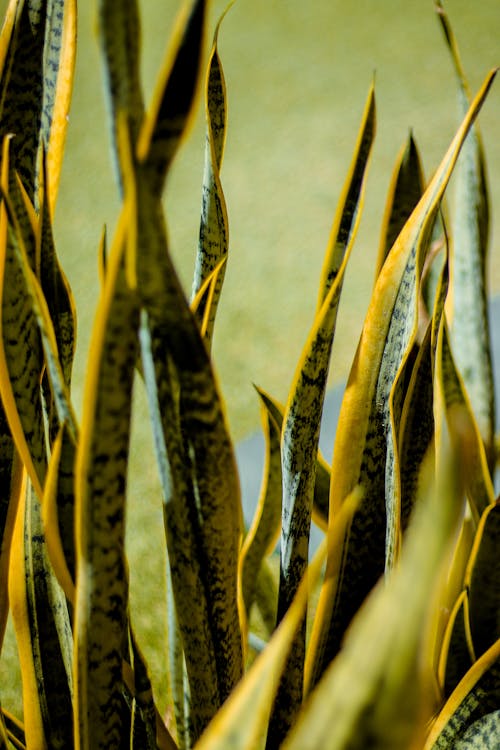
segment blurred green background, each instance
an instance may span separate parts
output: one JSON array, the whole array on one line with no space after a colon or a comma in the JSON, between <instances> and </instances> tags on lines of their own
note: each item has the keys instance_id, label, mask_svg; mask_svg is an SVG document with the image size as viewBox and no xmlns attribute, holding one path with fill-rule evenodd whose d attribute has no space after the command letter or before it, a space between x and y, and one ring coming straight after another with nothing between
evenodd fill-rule
<instances>
[{"instance_id":1,"label":"blurred green background","mask_svg":"<svg viewBox=\"0 0 500 750\"><path fill-rule=\"evenodd\" d=\"M219 49L226 76L229 116L227 145L222 175L230 222L230 256L215 334L214 356L233 436L237 441L259 426L259 408L252 382L284 401L314 313L320 271L334 211L351 158L369 84L375 74L378 127L359 234L347 272L332 359L331 384L346 379L369 299L385 197L394 161L411 128L420 147L427 176L436 168L459 124L454 74L432 0L312 0L238 0L225 20L220 33ZM79 322L73 398L80 414L90 331L99 292L97 273L97 246L104 222L112 234L118 213L117 192L112 170L93 1L79 3L79 44L74 96L56 220L57 247L75 295ZM161 506L143 393L138 385L132 446L129 548L134 617L158 687L165 688L165 674L159 658L165 635ZM194 125L173 166L165 198L172 252L188 293L197 241L204 148L204 111L200 96ZM500 64L500 1L448 0L445 5L456 33L472 89L476 91L490 67ZM143 16L143 81L149 99L180 1L143 0L140 4ZM479 119L489 166L492 206L500 208L500 84L496 81ZM500 291L500 228L492 215L491 290ZM14 683L9 642L0 675L3 702L9 704L8 686ZM207 48L216 22L226 2L211 3Z\"/></svg>"},{"instance_id":2,"label":"blurred green background","mask_svg":"<svg viewBox=\"0 0 500 750\"><path fill-rule=\"evenodd\" d=\"M234 438L241 438L260 423L253 381L284 400L315 309L317 284L334 210L349 164L369 84L375 74L378 111L378 127L360 231L347 274L330 374L333 382L346 378L369 298L383 206L394 160L411 127L420 147L427 176L434 171L458 124L454 74L431 0L355 0L349 3L327 0L304 3L297 0L238 0L225 20L220 37L220 52L226 75L229 112L227 147L222 172L230 223L230 257L216 331L214 354ZM96 249L103 222L113 229L118 207L110 157L93 2L80 3L78 64L56 226L59 251L75 293L79 319L75 398L78 409L89 334L98 293ZM195 125L176 160L167 188L166 203L172 251L188 292L197 240L204 142L204 110L200 96ZM449 0L445 5L455 29L473 90L477 89L488 70L500 62L500 3L496 0ZM179 3L149 0L140 3L143 14L143 78L148 100ZM500 91L496 83L480 117L489 166L493 205L500 205ZM496 251L492 251L492 288L500 290L500 262ZM225 3L212 2L208 40ZM492 247L498 249L500 228L493 226Z\"/></svg>"}]
</instances>

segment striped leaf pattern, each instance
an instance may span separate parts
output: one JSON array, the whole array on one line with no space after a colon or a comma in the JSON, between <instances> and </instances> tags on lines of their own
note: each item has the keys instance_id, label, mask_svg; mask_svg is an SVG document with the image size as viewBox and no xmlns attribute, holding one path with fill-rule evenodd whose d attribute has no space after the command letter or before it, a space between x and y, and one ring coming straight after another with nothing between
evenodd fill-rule
<instances>
[{"instance_id":1,"label":"striped leaf pattern","mask_svg":"<svg viewBox=\"0 0 500 750\"><path fill-rule=\"evenodd\" d=\"M330 575L338 580L336 595L321 598L316 619L314 640L317 651L316 681L326 666L338 651L345 629L366 596L385 570L385 482L389 396L395 375L408 353L417 328L416 314L407 317L406 308L408 303L416 304L419 278L437 210L463 142L493 80L492 72L485 81L432 180L389 254L376 283L342 406L335 444L331 480L330 517L334 518L343 498L359 483L366 493L343 546L330 555L327 563ZM361 370L358 362L365 363Z\"/></svg>"},{"instance_id":2,"label":"striped leaf pattern","mask_svg":"<svg viewBox=\"0 0 500 750\"><path fill-rule=\"evenodd\" d=\"M85 408L76 462L76 495L77 583L75 638L75 659L77 702L76 738L78 747L107 748L120 747L123 726L126 719L123 701L122 665L127 629L128 578L124 550L126 480L130 425L132 384L138 350L138 330L139 310L137 296L127 287L123 265L125 235L123 231L118 233L107 270L105 285L97 313L92 345L92 366L87 375ZM120 229L125 228L126 212L125 208Z\"/></svg>"},{"instance_id":3,"label":"striped leaf pattern","mask_svg":"<svg viewBox=\"0 0 500 750\"><path fill-rule=\"evenodd\" d=\"M202 205L199 238L192 288L192 298L195 297L206 278L219 266L220 270L215 279L211 293L208 318L204 326L204 336L209 346L212 336L217 306L223 282L226 263L220 264L227 259L228 247L228 221L225 201L220 179L220 172L225 144L227 112L225 83L222 66L217 47L219 29L224 15L217 25L210 57L205 88L206 131L205 160L202 193ZM205 304L197 309L197 315L203 319Z\"/></svg>"},{"instance_id":4,"label":"striped leaf pattern","mask_svg":"<svg viewBox=\"0 0 500 750\"><path fill-rule=\"evenodd\" d=\"M486 283L486 267L488 251L489 203L485 160L480 132L476 123L471 129L457 165L456 190L456 202L453 227L454 249L452 271L453 305L452 343L458 368L463 378L486 449L490 470L494 461L494 445L495 407ZM451 55L458 81L460 108L463 113L467 110L471 96L459 53L456 39L442 4L437 2L437 11Z\"/></svg>"},{"instance_id":5,"label":"striped leaf pattern","mask_svg":"<svg viewBox=\"0 0 500 750\"><path fill-rule=\"evenodd\" d=\"M346 265L352 248L360 216L367 168L375 130L375 99L372 85L368 95L352 162L334 220L323 267L319 299L320 305L304 348L290 392L283 421L282 438L282 468L283 484L280 581L277 616L280 621L289 607L307 567L310 527L312 514L321 419L338 308ZM270 723L268 748L276 747L282 742L302 701L305 651L305 619L291 653L277 697Z\"/></svg>"}]
</instances>

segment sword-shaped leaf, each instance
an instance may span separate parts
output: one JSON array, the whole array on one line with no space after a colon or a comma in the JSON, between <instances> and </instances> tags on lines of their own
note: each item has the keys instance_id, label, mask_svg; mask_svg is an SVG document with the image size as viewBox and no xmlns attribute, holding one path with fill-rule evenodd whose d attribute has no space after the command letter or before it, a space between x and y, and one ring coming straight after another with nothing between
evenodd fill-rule
<instances>
[{"instance_id":1,"label":"sword-shaped leaf","mask_svg":"<svg viewBox=\"0 0 500 750\"><path fill-rule=\"evenodd\" d=\"M72 681L72 639L70 622L65 598L49 562L43 533L40 500L36 497L30 482L25 480L16 522L9 574L9 594L22 674L25 734L27 747L72 747L73 740Z\"/></svg>"},{"instance_id":2,"label":"sword-shaped leaf","mask_svg":"<svg viewBox=\"0 0 500 750\"><path fill-rule=\"evenodd\" d=\"M123 192L124 168L119 144L118 123L120 113L125 113L128 121L130 143L135 147L144 115L144 106L140 75L140 21L137 0L99 0L99 38L104 61L105 87L111 119L111 129L114 151L115 163L120 187Z\"/></svg>"},{"instance_id":3,"label":"sword-shaped leaf","mask_svg":"<svg viewBox=\"0 0 500 750\"><path fill-rule=\"evenodd\" d=\"M192 289L192 299L196 296L204 281L221 262L228 257L228 221L225 201L220 179L220 172L225 144L227 115L226 94L223 71L217 47L219 29L225 13L216 26L208 67L205 88L206 132L204 173L202 191L202 203L198 247ZM204 329L204 337L210 347L218 302L224 278L226 263L217 275L211 295L208 319ZM205 307L198 307L197 314L203 318Z\"/></svg>"},{"instance_id":4,"label":"sword-shaped leaf","mask_svg":"<svg viewBox=\"0 0 500 750\"><path fill-rule=\"evenodd\" d=\"M419 278L423 260L439 205L466 136L488 92L496 71L492 71L486 79L433 178L389 254L377 280L342 404L334 451L331 480L330 516L333 520L344 498L359 483L366 493L344 544L329 557L327 564L329 578L339 581L335 595L321 596L316 617L314 638L317 651L314 682L337 653L346 628L366 596L384 571L386 522L384 501L389 395L393 380L416 334L417 326L416 314L408 316L407 303L416 304Z\"/></svg>"},{"instance_id":5,"label":"sword-shaped leaf","mask_svg":"<svg viewBox=\"0 0 500 750\"><path fill-rule=\"evenodd\" d=\"M253 602L255 599L261 565L266 556L274 549L279 536L281 516L282 483L281 468L281 424L278 424L267 406L270 400L267 394L257 389L262 405L261 413L265 445L265 456L262 483L258 503L252 523L245 538L240 555L242 594L248 619Z\"/></svg>"},{"instance_id":6,"label":"sword-shaped leaf","mask_svg":"<svg viewBox=\"0 0 500 750\"><path fill-rule=\"evenodd\" d=\"M469 750L495 747L498 736L498 707L500 703L500 640L498 640L479 658L463 678L451 695L433 723L422 750L447 750L451 747ZM483 728L485 733L483 739Z\"/></svg>"},{"instance_id":7,"label":"sword-shaped leaf","mask_svg":"<svg viewBox=\"0 0 500 750\"><path fill-rule=\"evenodd\" d=\"M4 409L16 447L37 493L41 499L47 461L40 385L43 368L43 351L31 297L28 290L22 260L23 255L19 240L19 235L12 226L12 212L8 215L5 195L8 187L9 138L3 143L2 174L2 186L4 196L0 210L0 241L2 248L0 270L0 392Z\"/></svg>"},{"instance_id":8,"label":"sword-shaped leaf","mask_svg":"<svg viewBox=\"0 0 500 750\"><path fill-rule=\"evenodd\" d=\"M59 433L53 444L44 490L43 507L43 519L47 548L50 560L57 578L69 602L74 606L75 600L75 561L74 538L74 471L75 445L67 426L63 425L60 429Z\"/></svg>"},{"instance_id":9,"label":"sword-shaped leaf","mask_svg":"<svg viewBox=\"0 0 500 750\"><path fill-rule=\"evenodd\" d=\"M288 609L307 566L321 419L338 309L345 271L356 235L362 208L365 183L376 123L374 89L372 84L368 95L350 168L335 215L323 266L319 298L320 305L302 353L290 391L283 422L282 439L282 465L283 487L280 582L278 602L278 623ZM278 746L285 736L302 701L305 651L305 622L298 633L277 696L271 719L268 743L269 748Z\"/></svg>"},{"instance_id":10,"label":"sword-shaped leaf","mask_svg":"<svg viewBox=\"0 0 500 750\"><path fill-rule=\"evenodd\" d=\"M494 388L487 297L486 266L488 249L489 205L485 158L478 125L474 124L464 145L463 152L457 164L456 183L456 200L453 224L452 288L453 314L451 333L453 352L471 402L486 449L490 471L494 464L494 440L495 418ZM451 55L458 82L460 111L466 113L471 98L470 91L460 57L457 42L448 18L440 2L437 2L437 11Z\"/></svg>"},{"instance_id":11,"label":"sword-shaped leaf","mask_svg":"<svg viewBox=\"0 0 500 750\"><path fill-rule=\"evenodd\" d=\"M470 633L468 594L465 590L460 594L451 613L443 636L440 660L438 667L438 683L444 697L448 698L463 677L473 665L475 658L472 647L472 641Z\"/></svg>"},{"instance_id":12,"label":"sword-shaped leaf","mask_svg":"<svg viewBox=\"0 0 500 750\"><path fill-rule=\"evenodd\" d=\"M463 510L462 489L463 478L457 470L467 448L467 440L460 433L460 409L447 413L442 386L442 372L436 367L435 410L436 438L435 456L431 452L422 469L419 500L399 564L387 582L382 580L351 623L341 651L328 667L302 710L297 723L284 745L283 749L334 750L348 747L353 750L371 747L398 750L403 747L418 746L423 736L425 721L430 717L429 694L430 666L421 658L426 644L425 636L436 599L436 592L442 584L451 546Z\"/></svg>"},{"instance_id":13,"label":"sword-shaped leaf","mask_svg":"<svg viewBox=\"0 0 500 750\"><path fill-rule=\"evenodd\" d=\"M203 36L207 3L203 0L191 0L182 7L173 35L171 46L163 62L151 106L142 126L138 143L137 156L147 176L153 194L159 195L162 191L168 170L189 120L200 70Z\"/></svg>"},{"instance_id":14,"label":"sword-shaped leaf","mask_svg":"<svg viewBox=\"0 0 500 750\"><path fill-rule=\"evenodd\" d=\"M122 732L128 721L123 703L122 658L127 629L128 581L124 549L126 484L130 429L132 385L138 350L139 305L136 294L126 285L124 256L127 233L135 220L136 207L133 200L126 200L109 260L93 331L84 401L81 436L78 445L75 471L77 562L77 588L75 634L76 741L79 746L97 748L119 748L123 739Z\"/></svg>"},{"instance_id":15,"label":"sword-shaped leaf","mask_svg":"<svg viewBox=\"0 0 500 750\"><path fill-rule=\"evenodd\" d=\"M386 203L381 233L381 238L375 274L375 279L377 278L388 254L409 217L423 194L425 187L423 172L420 156L412 132L410 134L398 157L392 176Z\"/></svg>"},{"instance_id":16,"label":"sword-shaped leaf","mask_svg":"<svg viewBox=\"0 0 500 750\"><path fill-rule=\"evenodd\" d=\"M55 206L72 89L76 46L76 6L73 0L25 0L18 3L14 13L8 15L9 22L3 28L0 59L3 63L0 84L0 133L2 138L9 133L14 134L13 157L14 168L19 172L31 201L35 202L38 167L37 162L40 148L44 147L48 155L49 186L52 207Z\"/></svg>"},{"instance_id":17,"label":"sword-shaped leaf","mask_svg":"<svg viewBox=\"0 0 500 750\"><path fill-rule=\"evenodd\" d=\"M41 171L42 195L38 225L37 237L39 264L39 278L42 291L45 298L54 330L56 343L65 383L69 387L71 383L71 375L76 344L76 311L72 292L57 255L53 235L51 216L50 197L48 193L49 176L46 167Z\"/></svg>"},{"instance_id":18,"label":"sword-shaped leaf","mask_svg":"<svg viewBox=\"0 0 500 750\"><path fill-rule=\"evenodd\" d=\"M257 747L261 747L265 738L271 706L279 684L280 676L285 666L294 636L304 619L309 591L317 585L325 559L325 543L324 541L308 568L305 576L289 609L274 633L272 638L205 732L198 744L199 750L222 750L228 748L235 750L253 750ZM359 498L358 493L354 492L347 500L339 516L337 529L331 540L333 544L340 543L345 526L349 523Z\"/></svg>"}]
</instances>

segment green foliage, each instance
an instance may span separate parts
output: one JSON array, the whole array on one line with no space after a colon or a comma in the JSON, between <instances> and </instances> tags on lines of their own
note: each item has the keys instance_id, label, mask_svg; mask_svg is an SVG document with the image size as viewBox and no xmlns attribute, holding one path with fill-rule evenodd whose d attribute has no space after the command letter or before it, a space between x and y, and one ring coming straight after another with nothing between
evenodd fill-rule
<instances>
[{"instance_id":1,"label":"green foliage","mask_svg":"<svg viewBox=\"0 0 500 750\"><path fill-rule=\"evenodd\" d=\"M484 155L475 121L496 74L490 71L474 99L469 94L452 29L440 3L437 7L458 79L464 119L432 179L426 183L412 135L398 158L388 195L373 292L342 405L331 467L319 453L318 442L330 359L344 276L359 222L376 121L374 85L370 88L352 161L334 219L321 277L317 309L284 407L260 388L267 456L254 524L244 530L236 460L210 351L229 250L228 220L221 178L228 111L217 26L207 64L203 61L207 3L193 0L183 7L149 108L145 108L140 79L139 7L129 0L99 0L99 28L121 209L116 231L108 248L105 234L99 249L102 282L89 353L81 426L70 403L76 320L71 291L58 261L52 229L72 85L76 34L74 1L11 0L0 42L0 127L3 140L0 182L0 631L3 636L10 607L22 671L24 723L0 711L0 746L7 748L289 748L495 748L498 736L500 689L499 574L496 553L500 519L493 483L497 463L486 288L488 208ZM125 528L133 391L138 386L147 394L161 493L165 533L168 635L169 715L161 717L131 616ZM189 124L201 73L205 66L206 143L199 239L191 301L186 298L170 256L162 194L171 164ZM449 221L443 197L457 164L458 216ZM313 516L326 533L315 558L309 562L309 534ZM272 549L281 534L279 573Z\"/></svg>"}]
</instances>

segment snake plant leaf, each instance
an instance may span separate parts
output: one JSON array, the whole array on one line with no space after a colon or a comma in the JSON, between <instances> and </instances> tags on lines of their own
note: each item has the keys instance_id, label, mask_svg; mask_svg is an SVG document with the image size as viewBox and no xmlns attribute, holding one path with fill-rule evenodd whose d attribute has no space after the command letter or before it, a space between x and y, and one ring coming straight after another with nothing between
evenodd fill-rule
<instances>
[{"instance_id":1,"label":"snake plant leaf","mask_svg":"<svg viewBox=\"0 0 500 750\"><path fill-rule=\"evenodd\" d=\"M176 513L182 524L173 534L173 516L166 516L170 560L174 554L178 562L172 576L177 597L185 594L183 575L191 577L192 571L186 568L187 559L182 547L185 535L196 543L196 559L204 561L197 584L205 592L202 599L190 599L187 607L177 606L180 626L186 634L191 630L193 601L207 602L209 609L201 618L205 635L212 639L217 671L216 693L221 704L241 677L243 669L243 650L237 581L239 551L242 529L240 491L233 445L230 438L224 409L208 353L173 266L169 251L160 197L155 191L158 186L141 164L138 176L138 219L137 278L143 313L141 320L141 346L143 370L150 373L147 389L161 475L173 470L172 464L177 463L176 493L178 510L167 502L166 509ZM212 691L213 675L207 671L204 678L206 689ZM191 696L198 696L198 690L191 684ZM172 456L168 456L168 441L172 441ZM167 413L176 415L174 421L165 417ZM167 449L168 459L166 463L164 445ZM212 710L207 701L207 712Z\"/></svg>"},{"instance_id":2,"label":"snake plant leaf","mask_svg":"<svg viewBox=\"0 0 500 750\"><path fill-rule=\"evenodd\" d=\"M472 666L475 660L470 632L468 592L464 590L459 596L451 613L443 637L440 660L438 667L438 682L444 697L449 697L460 681Z\"/></svg>"},{"instance_id":3,"label":"snake plant leaf","mask_svg":"<svg viewBox=\"0 0 500 750\"><path fill-rule=\"evenodd\" d=\"M436 616L433 636L435 645L432 659L436 672L438 689L443 697L448 697L475 660L474 650L470 630L468 593L465 588L465 575L470 556L476 529L476 525L467 507L450 565L446 584Z\"/></svg>"},{"instance_id":4,"label":"snake plant leaf","mask_svg":"<svg viewBox=\"0 0 500 750\"><path fill-rule=\"evenodd\" d=\"M21 750L26 750L26 742L24 728L21 722L8 711L2 708L2 719L5 725L9 741L12 743L12 747ZM11 750L10 746L7 747Z\"/></svg>"},{"instance_id":5,"label":"snake plant leaf","mask_svg":"<svg viewBox=\"0 0 500 750\"><path fill-rule=\"evenodd\" d=\"M18 225L8 196L4 196L4 202L9 224L9 235L16 251L14 257L19 267L19 271L22 276L24 302L31 305L31 324L38 326L48 379L51 387L57 414L61 424L66 423L74 440L76 440L77 426L67 385L59 358L58 348L55 334L46 300L38 281L30 266L27 253L22 238L22 233Z\"/></svg>"},{"instance_id":6,"label":"snake plant leaf","mask_svg":"<svg viewBox=\"0 0 500 750\"><path fill-rule=\"evenodd\" d=\"M56 576L69 602L75 604L75 558L73 537L74 533L74 494L73 494L75 447L67 427L63 424L53 445L44 490L42 517L48 554ZM61 492L61 484L65 488Z\"/></svg>"},{"instance_id":7,"label":"snake plant leaf","mask_svg":"<svg viewBox=\"0 0 500 750\"><path fill-rule=\"evenodd\" d=\"M131 685L133 698L131 741L131 750L177 750L177 746L167 729L157 709L154 701L152 687L146 663L132 628L130 628L130 647L133 665L130 676L134 680Z\"/></svg>"},{"instance_id":8,"label":"snake plant leaf","mask_svg":"<svg viewBox=\"0 0 500 750\"><path fill-rule=\"evenodd\" d=\"M285 667L294 636L304 618L309 590L317 586L325 558L325 540L307 569L306 574L289 609L274 633L269 643L255 661L202 736L197 746L200 750L253 750L257 747L261 747L264 740L268 724L270 709L279 684L280 674ZM338 524L331 537L331 544L340 543L346 526L349 523L360 496L355 491L346 501L339 515Z\"/></svg>"},{"instance_id":9,"label":"snake plant leaf","mask_svg":"<svg viewBox=\"0 0 500 750\"><path fill-rule=\"evenodd\" d=\"M438 208L464 140L488 92L496 72L492 71L487 77L428 187L396 241L385 262L376 283L342 404L335 444L331 478L330 515L333 519L343 500L358 483L365 490L365 498L356 514L344 545L328 557L328 576L339 581L336 596L320 596L313 634L317 651L316 680L337 652L345 630L357 610L384 570L385 554L385 520L384 486L386 439L380 412L387 413L387 400L394 376L416 331L416 320L408 319L405 305L400 309L396 303L403 300L407 293L416 299L416 289L412 292L418 274L410 274L412 264L422 265L421 251L427 247ZM406 324L401 331L400 311L406 319ZM393 338L388 336L392 328ZM384 351L386 355L383 369Z\"/></svg>"},{"instance_id":10,"label":"snake plant leaf","mask_svg":"<svg viewBox=\"0 0 500 750\"><path fill-rule=\"evenodd\" d=\"M318 581L325 555L325 544L320 548L311 564L292 604L267 646L259 656L205 731L196 746L200 750L251 750L262 745L268 723L270 708L278 686L280 674L284 668L292 640L304 617L308 594L308 589Z\"/></svg>"},{"instance_id":11,"label":"snake plant leaf","mask_svg":"<svg viewBox=\"0 0 500 750\"><path fill-rule=\"evenodd\" d=\"M165 491L164 501L168 551L180 628L186 641L184 648L192 702L191 707L195 734L199 733L239 680L243 670L243 650L237 586L238 560L242 526L240 492L233 446L230 439L223 407L207 351L174 269L169 255L161 204L158 196L151 194L151 185L141 170L138 182L138 232L137 277L143 308L140 334L143 369L146 381L158 461ZM202 668L200 654L215 670ZM192 560L205 561L194 570Z\"/></svg>"},{"instance_id":12,"label":"snake plant leaf","mask_svg":"<svg viewBox=\"0 0 500 750\"><path fill-rule=\"evenodd\" d=\"M83 411L81 434L78 443L75 472L75 507L77 550L77 587L75 629L75 662L76 745L97 748L120 748L122 729L128 720L122 698L122 660L127 624L128 580L124 549L126 484L130 429L132 383L138 352L139 303L135 292L127 286L124 257L128 230L135 217L135 204L128 199L124 205L110 256L92 335Z\"/></svg>"},{"instance_id":13,"label":"snake plant leaf","mask_svg":"<svg viewBox=\"0 0 500 750\"><path fill-rule=\"evenodd\" d=\"M494 464L494 440L495 418L494 388L487 297L486 266L488 250L489 203L484 152L477 122L471 129L457 165L456 183L456 201L453 227L454 248L452 269L453 309L451 336L454 355L472 405L485 446L490 470ZM450 52L458 82L460 109L465 113L471 98L469 88L460 57L457 42L447 15L439 1L437 10Z\"/></svg>"},{"instance_id":14,"label":"snake plant leaf","mask_svg":"<svg viewBox=\"0 0 500 750\"><path fill-rule=\"evenodd\" d=\"M398 411L399 421L397 427L394 421L394 411L390 414L393 421L393 434L396 435L398 476L393 485L394 499L394 511L398 516L394 529L398 536L398 546L407 528L417 497L419 476L423 461L433 439L434 433L433 398L433 374L437 334L443 313L448 286L448 265L446 254L436 287L434 306L431 318L419 346L412 365L413 357L409 357L398 376L399 389L405 387L403 404ZM407 379L405 373L406 366L411 374Z\"/></svg>"},{"instance_id":15,"label":"snake plant leaf","mask_svg":"<svg viewBox=\"0 0 500 750\"><path fill-rule=\"evenodd\" d=\"M496 743L500 729L500 710L496 710L483 716L471 724L458 742L454 744L455 750L489 750L492 746L492 742Z\"/></svg>"},{"instance_id":16,"label":"snake plant leaf","mask_svg":"<svg viewBox=\"0 0 500 750\"><path fill-rule=\"evenodd\" d=\"M72 95L76 57L77 23L77 0L59 0L52 3L45 41L44 95L44 104L42 116L42 127L44 134L42 149L47 153L47 167L46 188L49 198L48 202L52 218L54 214L57 198Z\"/></svg>"},{"instance_id":17,"label":"snake plant leaf","mask_svg":"<svg viewBox=\"0 0 500 750\"><path fill-rule=\"evenodd\" d=\"M226 135L227 109L225 84L222 66L217 47L219 30L223 15L216 27L209 61L205 86L206 134L204 171L202 191L202 204L199 237L192 288L192 298L194 298L205 280L228 254L228 220L225 200L221 185L220 174ZM226 265L224 264L215 279L210 302L210 312L207 323L204 327L204 337L210 347L217 306L223 282ZM203 306L199 311L203 315Z\"/></svg>"},{"instance_id":18,"label":"snake plant leaf","mask_svg":"<svg viewBox=\"0 0 500 750\"><path fill-rule=\"evenodd\" d=\"M490 473L488 469L486 453L484 445L480 435L477 423L471 409L470 402L467 395L459 372L456 367L448 334L444 336L443 351L443 367L446 373L445 382L445 388L448 407L455 403L460 403L464 405L464 413L470 425L470 432L471 436L468 455L466 487L470 505L475 518L479 519L483 512L494 500L495 496Z\"/></svg>"},{"instance_id":19,"label":"snake plant leaf","mask_svg":"<svg viewBox=\"0 0 500 750\"><path fill-rule=\"evenodd\" d=\"M37 236L39 264L39 278L42 291L45 298L54 330L56 344L64 380L69 389L71 382L71 376L76 344L76 313L73 295L67 279L57 256L53 234L49 196L48 192L49 178L46 165L41 171L42 197L40 201L40 215Z\"/></svg>"},{"instance_id":20,"label":"snake plant leaf","mask_svg":"<svg viewBox=\"0 0 500 750\"><path fill-rule=\"evenodd\" d=\"M242 592L247 619L254 601L260 568L265 556L273 550L279 536L281 513L282 482L281 469L281 425L277 423L267 406L269 397L257 388L257 392L261 400L261 414L265 445L263 477L258 503L252 523L247 533L240 553L241 579Z\"/></svg>"},{"instance_id":21,"label":"snake plant leaf","mask_svg":"<svg viewBox=\"0 0 500 750\"><path fill-rule=\"evenodd\" d=\"M190 305L192 311L198 321L201 334L210 350L210 345L209 330L215 319L215 311L218 301L218 294L220 291L222 283L219 279L220 275L224 276L224 272L227 256L220 261L204 280L196 294L192 299Z\"/></svg>"},{"instance_id":22,"label":"snake plant leaf","mask_svg":"<svg viewBox=\"0 0 500 750\"><path fill-rule=\"evenodd\" d=\"M431 452L422 469L419 498L398 566L387 581L381 580L352 622L337 658L332 661L306 702L295 726L283 746L287 750L303 749L380 748L388 750L419 745L430 708L427 704L429 675L422 659L426 632L437 591L443 582L444 566L463 511L462 478L457 470L466 448L466 440L459 441L458 449L452 437L455 422L460 423L460 414L446 412L442 388L442 376L438 369L436 376L438 395L435 403L436 453Z\"/></svg>"},{"instance_id":23,"label":"snake plant leaf","mask_svg":"<svg viewBox=\"0 0 500 750\"><path fill-rule=\"evenodd\" d=\"M425 184L420 155L412 132L399 153L393 172L387 198L381 233L381 237L375 273L375 278L377 278L388 254L407 220L424 192Z\"/></svg>"},{"instance_id":24,"label":"snake plant leaf","mask_svg":"<svg viewBox=\"0 0 500 750\"><path fill-rule=\"evenodd\" d=\"M0 242L2 246L0 269L0 289L1 329L0 344L0 393L11 432L23 463L27 469L38 496L42 497L42 490L46 469L46 455L42 404L41 400L40 383L43 366L43 353L41 339L26 283L22 262L22 251L19 245L18 236L8 219L5 196L0 211ZM4 143L2 166L3 187L8 173L8 139Z\"/></svg>"},{"instance_id":25,"label":"snake plant leaf","mask_svg":"<svg viewBox=\"0 0 500 750\"><path fill-rule=\"evenodd\" d=\"M193 489L185 469L188 459L181 435L179 408L179 386L168 356L157 347L153 353L150 345L155 338L149 335L149 324L143 312L140 333L142 361L163 491L164 516L170 579L175 602L175 621L172 613L169 617L171 632L169 636L171 647L171 663L175 670L174 692L176 717L180 724L181 737L188 731L191 738L188 745L195 741L216 712L220 704L214 641L210 626L210 603L200 559L200 547L192 517L194 504ZM183 664L176 632L179 628L189 686L189 694L194 697L189 706L189 716L185 715ZM164 369L160 372L158 364L161 360Z\"/></svg>"},{"instance_id":26,"label":"snake plant leaf","mask_svg":"<svg viewBox=\"0 0 500 750\"><path fill-rule=\"evenodd\" d=\"M374 84L372 83L365 105L358 137L350 167L349 173L344 184L343 189L335 215L321 273L318 302L318 313L321 308L340 269L344 264L344 258L348 255L353 244L360 220L365 185L366 171L369 160L374 137L376 124Z\"/></svg>"},{"instance_id":27,"label":"snake plant leaf","mask_svg":"<svg viewBox=\"0 0 500 750\"><path fill-rule=\"evenodd\" d=\"M369 91L351 164L340 201L336 211L323 266L319 298L321 303L302 353L290 391L283 420L282 437L282 472L283 484L280 581L277 618L279 623L290 605L307 566L310 528L312 516L320 427L338 308L346 266L354 243L362 207L366 177L375 130L375 104L373 84ZM268 747L277 747L288 731L302 700L305 651L305 621L298 632L278 692L271 718L268 736Z\"/></svg>"},{"instance_id":28,"label":"snake plant leaf","mask_svg":"<svg viewBox=\"0 0 500 750\"><path fill-rule=\"evenodd\" d=\"M0 404L0 651L3 643L9 610L8 591L8 572L11 544L21 487L23 468L18 456L2 406Z\"/></svg>"},{"instance_id":29,"label":"snake plant leaf","mask_svg":"<svg viewBox=\"0 0 500 750\"><path fill-rule=\"evenodd\" d=\"M137 155L154 194L159 195L162 191L168 170L187 125L191 113L201 65L202 47L207 3L203 0L192 0L184 3L178 18L171 45L162 65L151 105L142 125L137 146Z\"/></svg>"},{"instance_id":30,"label":"snake plant leaf","mask_svg":"<svg viewBox=\"0 0 500 750\"><path fill-rule=\"evenodd\" d=\"M135 146L144 117L144 104L140 76L140 21L137 0L99 0L99 37L104 64L105 87L110 115L115 162L120 187L123 192L123 168L119 146L118 127L119 113L127 112L130 142Z\"/></svg>"},{"instance_id":31,"label":"snake plant leaf","mask_svg":"<svg viewBox=\"0 0 500 750\"><path fill-rule=\"evenodd\" d=\"M72 636L66 600L49 563L45 544L41 514L41 504L29 481L25 481L17 516L9 575L9 594L22 674L25 734L27 747L72 747L73 738L72 683Z\"/></svg>"},{"instance_id":32,"label":"snake plant leaf","mask_svg":"<svg viewBox=\"0 0 500 750\"><path fill-rule=\"evenodd\" d=\"M465 584L469 592L470 616L470 627L475 656L480 657L500 636L500 565L498 559L498 545L500 537L500 503L498 502L488 507L484 512L479 523L466 577Z\"/></svg>"},{"instance_id":33,"label":"snake plant leaf","mask_svg":"<svg viewBox=\"0 0 500 750\"><path fill-rule=\"evenodd\" d=\"M190 723L190 701L188 680L180 630L177 618L170 565L167 565L167 623L168 645L168 669L169 679L175 723L177 743L179 750L185 750L190 746L193 735L193 727Z\"/></svg>"},{"instance_id":34,"label":"snake plant leaf","mask_svg":"<svg viewBox=\"0 0 500 750\"><path fill-rule=\"evenodd\" d=\"M49 160L50 187L54 206L58 186L72 87L76 45L76 11L75 0L56 0L41 2L37 0L25 0L17 5L3 31L2 52L3 63L0 82L1 98L0 120L2 137L8 133L14 133L13 162L22 179L31 200L35 203L37 175L37 162L39 150L43 143L48 152Z\"/></svg>"},{"instance_id":35,"label":"snake plant leaf","mask_svg":"<svg viewBox=\"0 0 500 750\"><path fill-rule=\"evenodd\" d=\"M449 698L433 723L425 742L424 750L442 750L452 747L460 747L460 742L464 740L463 749L477 747L471 743L476 729L483 725L491 735L487 733L483 739L481 731L478 736L484 740L478 747L494 747L498 736L498 707L500 700L500 640L498 640L477 660L458 685Z\"/></svg>"},{"instance_id":36,"label":"snake plant leaf","mask_svg":"<svg viewBox=\"0 0 500 750\"><path fill-rule=\"evenodd\" d=\"M201 685L190 683L196 672L205 683L206 689L215 690L220 705L242 675L242 644L239 620L237 583L238 557L241 532L241 510L235 460L219 398L205 347L193 319L191 323L190 342L186 335L175 346L182 345L184 361L180 361L179 350L172 356L169 340L162 342L159 328L150 319L140 327L143 364L151 406L153 400L159 405L151 413L155 423L159 414L162 422L154 427L155 434L160 436L166 448L173 492L165 498L165 511L168 553L172 571L178 618L184 636L196 641L194 624L197 618L193 611L195 601L200 609L199 625L205 640L209 636L212 646L203 653L204 659L213 651L216 669L216 682L210 672L201 669L200 651L184 643L191 693L199 700ZM196 588L199 597L188 596L188 583ZM149 350L146 337L150 330L154 348ZM192 560L205 560L203 566L196 570ZM210 703L199 701L204 710L210 710ZM165 361L170 365L170 372L165 372Z\"/></svg>"}]
</instances>

